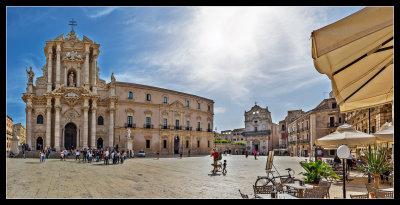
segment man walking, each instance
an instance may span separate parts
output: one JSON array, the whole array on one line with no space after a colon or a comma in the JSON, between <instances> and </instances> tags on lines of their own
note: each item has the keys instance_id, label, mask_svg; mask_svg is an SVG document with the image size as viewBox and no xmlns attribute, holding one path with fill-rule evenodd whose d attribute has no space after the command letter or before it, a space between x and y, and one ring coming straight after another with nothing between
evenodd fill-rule
<instances>
[{"instance_id":1,"label":"man walking","mask_svg":"<svg viewBox=\"0 0 400 205\"><path fill-rule=\"evenodd\" d=\"M256 161L257 159L257 151L255 149L253 153L254 155Z\"/></svg>"},{"instance_id":2,"label":"man walking","mask_svg":"<svg viewBox=\"0 0 400 205\"><path fill-rule=\"evenodd\" d=\"M83 155L83 162L87 161L86 160L86 154L87 156L86 148L82 151Z\"/></svg>"}]
</instances>

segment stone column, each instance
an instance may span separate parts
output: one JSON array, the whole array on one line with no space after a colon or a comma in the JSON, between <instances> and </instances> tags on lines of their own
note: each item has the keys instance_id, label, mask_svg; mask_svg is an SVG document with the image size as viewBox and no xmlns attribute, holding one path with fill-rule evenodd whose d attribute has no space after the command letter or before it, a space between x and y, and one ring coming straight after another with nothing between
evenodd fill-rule
<instances>
[{"instance_id":1,"label":"stone column","mask_svg":"<svg viewBox=\"0 0 400 205\"><path fill-rule=\"evenodd\" d=\"M47 80L48 78L47 87L47 93L50 93L52 90L52 47L49 47L48 50L48 60L47 65L48 63L48 69L47 71L48 75Z\"/></svg>"},{"instance_id":2,"label":"stone column","mask_svg":"<svg viewBox=\"0 0 400 205\"><path fill-rule=\"evenodd\" d=\"M110 114L109 131L109 147L113 147L114 143L113 145L114 133L114 112L115 110L114 103L115 102L111 101L110 106Z\"/></svg>"},{"instance_id":3,"label":"stone column","mask_svg":"<svg viewBox=\"0 0 400 205\"><path fill-rule=\"evenodd\" d=\"M88 44L84 46L86 46L85 55L86 53L85 64L85 78L84 87L85 85L88 89L89 87L89 55L90 53L89 46Z\"/></svg>"},{"instance_id":4,"label":"stone column","mask_svg":"<svg viewBox=\"0 0 400 205\"><path fill-rule=\"evenodd\" d=\"M51 147L51 110L52 106L51 103L52 97L50 96L46 96L47 100L46 111L47 109L46 120L46 137L45 144L46 148L49 147Z\"/></svg>"},{"instance_id":5,"label":"stone column","mask_svg":"<svg viewBox=\"0 0 400 205\"><path fill-rule=\"evenodd\" d=\"M97 72L97 54L98 56L97 51L95 48L93 51L92 60L93 58L92 65L92 81L93 79L92 86L92 92L95 94L97 94L97 83L96 85L97 78L96 80Z\"/></svg>"},{"instance_id":6,"label":"stone column","mask_svg":"<svg viewBox=\"0 0 400 205\"><path fill-rule=\"evenodd\" d=\"M54 148L58 151L60 151L60 117L60 112L61 108L60 101L61 96L55 96L55 129L54 127L55 132L54 135L55 139Z\"/></svg>"},{"instance_id":7,"label":"stone column","mask_svg":"<svg viewBox=\"0 0 400 205\"><path fill-rule=\"evenodd\" d=\"M91 134L91 140L90 144L92 149L96 148L95 144L96 132L96 116L97 102L96 104L97 99L92 99L92 117Z\"/></svg>"},{"instance_id":8,"label":"stone column","mask_svg":"<svg viewBox=\"0 0 400 205\"><path fill-rule=\"evenodd\" d=\"M81 68L79 65L77 69L78 70L77 73L77 78L76 87L80 87L80 82L81 82L80 78L81 74Z\"/></svg>"},{"instance_id":9,"label":"stone column","mask_svg":"<svg viewBox=\"0 0 400 205\"><path fill-rule=\"evenodd\" d=\"M84 97L84 104L83 108L84 112L83 131L83 148L88 148L88 115L89 105L88 98L86 97Z\"/></svg>"},{"instance_id":10,"label":"stone column","mask_svg":"<svg viewBox=\"0 0 400 205\"><path fill-rule=\"evenodd\" d=\"M65 87L68 86L67 82L68 84L67 79L68 79L67 72L67 68L65 65L64 70L64 85Z\"/></svg>"},{"instance_id":11,"label":"stone column","mask_svg":"<svg viewBox=\"0 0 400 205\"><path fill-rule=\"evenodd\" d=\"M32 121L31 123L32 115L32 106L31 99L27 99L27 103L26 110L25 110L27 114L26 119L26 140L29 147L33 150L32 145L32 137L31 139L32 131Z\"/></svg>"},{"instance_id":12,"label":"stone column","mask_svg":"<svg viewBox=\"0 0 400 205\"><path fill-rule=\"evenodd\" d=\"M56 85L57 87L61 84L60 79L60 74L61 70L59 69L61 69L60 64L60 56L61 48L59 44L57 44L56 53Z\"/></svg>"}]
</instances>

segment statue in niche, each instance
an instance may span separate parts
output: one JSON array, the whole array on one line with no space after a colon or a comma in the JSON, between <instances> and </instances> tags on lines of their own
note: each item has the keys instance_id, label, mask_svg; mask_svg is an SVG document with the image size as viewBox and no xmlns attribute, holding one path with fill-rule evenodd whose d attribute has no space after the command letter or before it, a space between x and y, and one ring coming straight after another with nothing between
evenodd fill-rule
<instances>
[{"instance_id":1,"label":"statue in niche","mask_svg":"<svg viewBox=\"0 0 400 205\"><path fill-rule=\"evenodd\" d=\"M73 72L70 72L69 77L69 82L68 86L71 87L75 87L74 79L74 75Z\"/></svg>"},{"instance_id":2,"label":"statue in niche","mask_svg":"<svg viewBox=\"0 0 400 205\"><path fill-rule=\"evenodd\" d=\"M26 71L28 75L28 79L29 77L28 82L31 83L33 82L34 72L32 70L32 68L31 66L29 72L27 69Z\"/></svg>"}]
</instances>

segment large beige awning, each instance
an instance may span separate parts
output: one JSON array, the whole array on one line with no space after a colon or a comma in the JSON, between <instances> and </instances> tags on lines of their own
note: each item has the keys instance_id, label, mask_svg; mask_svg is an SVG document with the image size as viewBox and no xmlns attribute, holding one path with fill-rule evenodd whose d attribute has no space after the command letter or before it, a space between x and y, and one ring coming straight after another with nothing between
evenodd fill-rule
<instances>
[{"instance_id":1,"label":"large beige awning","mask_svg":"<svg viewBox=\"0 0 400 205\"><path fill-rule=\"evenodd\" d=\"M316 70L322 74L326 74L331 81L332 89L341 112L347 112L371 107L392 102L394 89L393 52L394 33L393 18L393 7L367 7L343 19L312 32L312 56Z\"/></svg>"},{"instance_id":2,"label":"large beige awning","mask_svg":"<svg viewBox=\"0 0 400 205\"><path fill-rule=\"evenodd\" d=\"M367 134L354 129L352 125L346 124L342 124L344 125L339 126L336 131L330 134L318 139L316 139L316 144L323 147L328 149L340 146L341 145L346 145L350 147L355 147L365 145L374 144L376 141L376 137L373 135Z\"/></svg>"}]
</instances>

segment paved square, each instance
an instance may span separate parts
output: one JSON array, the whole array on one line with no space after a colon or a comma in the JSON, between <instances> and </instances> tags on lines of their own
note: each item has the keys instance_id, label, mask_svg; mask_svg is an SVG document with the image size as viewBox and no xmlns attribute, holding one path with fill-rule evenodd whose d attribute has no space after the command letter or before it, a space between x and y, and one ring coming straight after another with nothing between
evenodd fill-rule
<instances>
[{"instance_id":1,"label":"paved square","mask_svg":"<svg viewBox=\"0 0 400 205\"><path fill-rule=\"evenodd\" d=\"M197 156L178 158L174 157L157 159L151 158L137 158L127 160L122 164L104 166L103 162L95 162L91 164L78 162L73 159L62 161L55 159L46 159L46 162L41 164L38 159L7 159L7 183L6 198L13 198L241 198L238 189L252 197L253 192L252 187L258 175L265 175L266 156L260 156L256 161L252 155L246 159L243 155L223 156L227 161L227 175L210 176L212 158L208 156ZM299 173L303 170L298 162L306 158L274 156L274 164L281 174L286 174L284 169L289 167L295 170L297 179L301 177ZM342 196L341 183L331 186L331 198ZM352 187L352 182L347 184L348 194L366 192L365 186L360 188Z\"/></svg>"}]
</instances>

